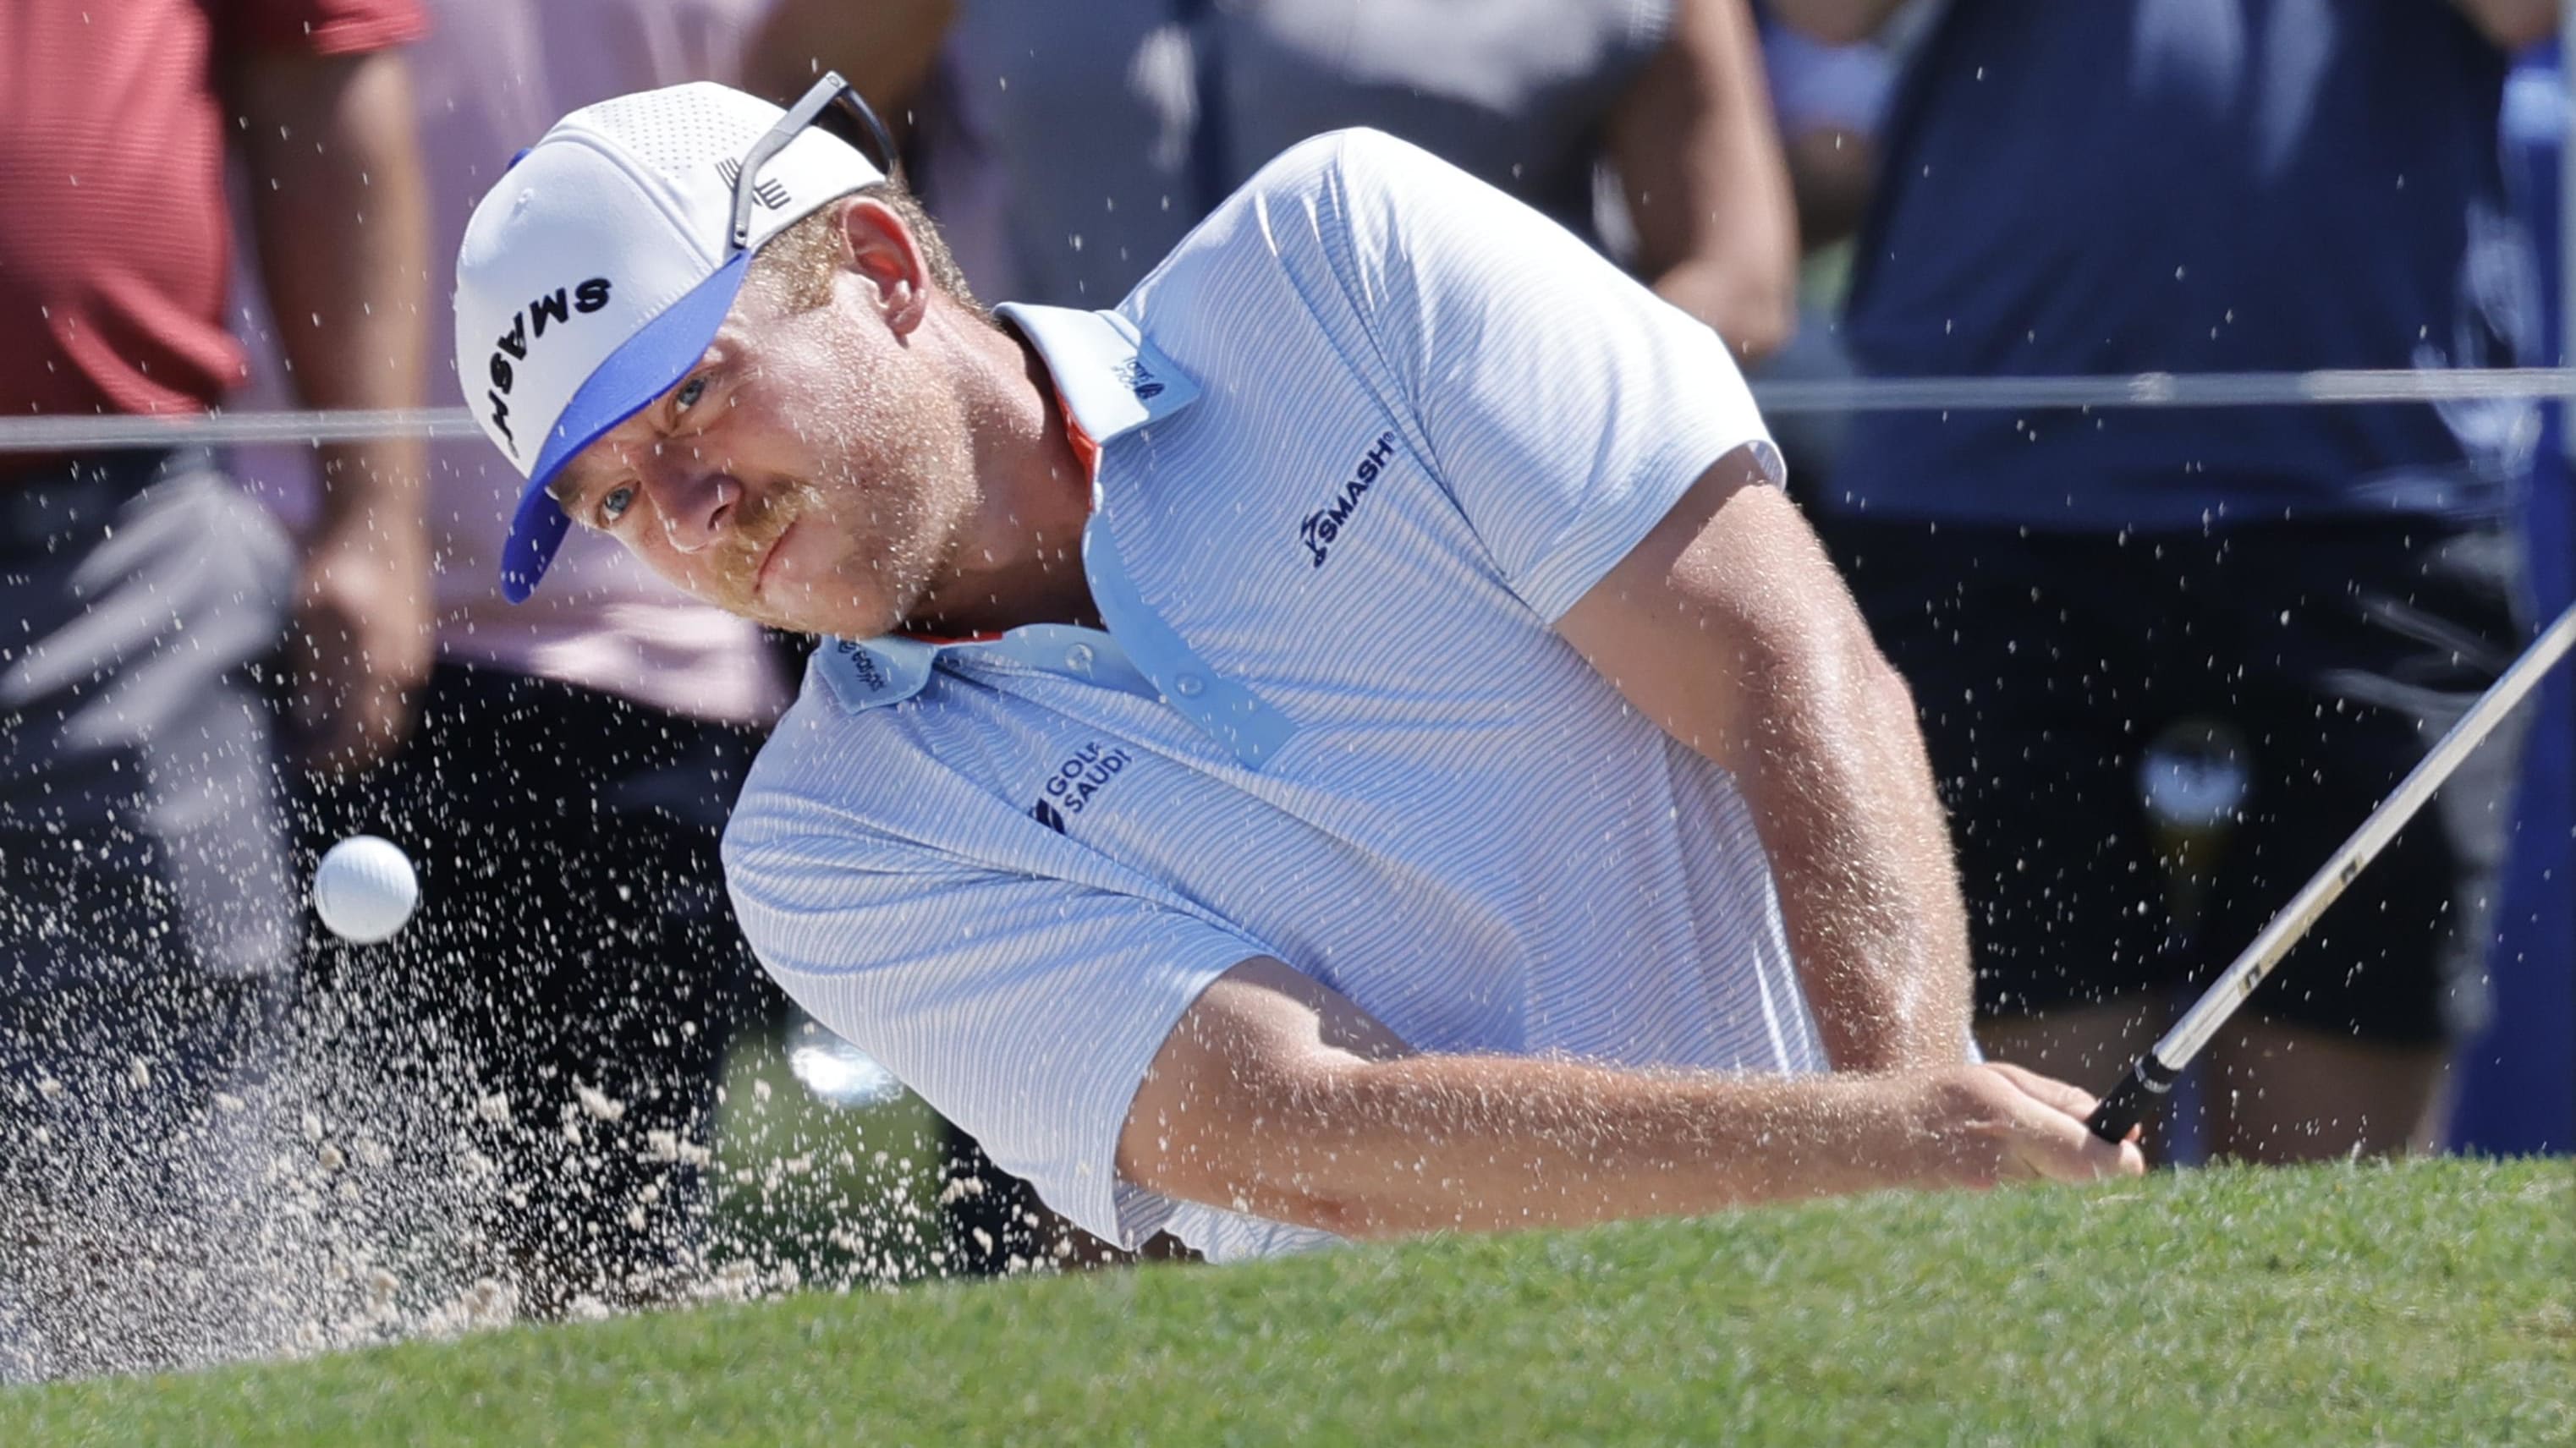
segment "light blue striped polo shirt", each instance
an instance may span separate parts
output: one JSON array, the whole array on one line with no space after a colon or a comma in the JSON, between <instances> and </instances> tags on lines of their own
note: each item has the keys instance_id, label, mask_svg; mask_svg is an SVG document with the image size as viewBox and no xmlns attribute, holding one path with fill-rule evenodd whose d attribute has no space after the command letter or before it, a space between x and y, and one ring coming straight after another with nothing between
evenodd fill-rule
<instances>
[{"instance_id":1,"label":"light blue striped polo shirt","mask_svg":"<svg viewBox=\"0 0 2576 1448\"><path fill-rule=\"evenodd\" d=\"M1720 341L1533 212L1403 142L1357 130L1302 143L1260 172L1111 313L1006 307L1101 454L1083 560L1107 631L1041 624L976 644L828 641L748 781L724 843L741 924L766 966L808 1010L881 1061L1081 1227L1131 1247L1164 1228L1219 1260L1308 1244L1319 1234L1149 1193L1116 1179L1115 1143L1146 1067L1197 993L1244 958L1273 955L1350 997L1418 1049L1573 1056L1616 1065L1796 1073L1824 1068L1751 815L1726 773L1649 725L1551 627L1717 459L1750 445L1776 480L1779 462Z\"/></svg>"}]
</instances>

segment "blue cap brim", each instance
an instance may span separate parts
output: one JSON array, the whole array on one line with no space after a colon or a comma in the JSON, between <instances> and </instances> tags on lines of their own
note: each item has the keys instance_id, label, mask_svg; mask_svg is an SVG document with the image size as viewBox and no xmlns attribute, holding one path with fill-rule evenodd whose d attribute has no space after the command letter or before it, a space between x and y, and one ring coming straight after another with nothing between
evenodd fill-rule
<instances>
[{"instance_id":1,"label":"blue cap brim","mask_svg":"<svg viewBox=\"0 0 2576 1448\"><path fill-rule=\"evenodd\" d=\"M680 381L702 357L730 310L753 254L741 252L645 324L598 365L566 405L547 438L519 500L502 551L500 587L513 604L529 598L560 547L572 522L546 490L565 464L602 435L627 420Z\"/></svg>"}]
</instances>

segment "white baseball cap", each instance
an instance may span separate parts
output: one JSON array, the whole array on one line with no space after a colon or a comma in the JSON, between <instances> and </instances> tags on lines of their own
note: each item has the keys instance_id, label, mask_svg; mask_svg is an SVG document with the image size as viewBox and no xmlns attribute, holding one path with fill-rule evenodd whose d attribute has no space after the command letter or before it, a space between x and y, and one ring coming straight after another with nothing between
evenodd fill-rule
<instances>
[{"instance_id":1,"label":"white baseball cap","mask_svg":"<svg viewBox=\"0 0 2576 1448\"><path fill-rule=\"evenodd\" d=\"M675 384L698 362L729 311L753 253L772 236L834 199L884 179L886 173L843 139L811 123L845 96L884 146L881 129L836 76L825 76L791 112L718 84L694 83L620 97L574 111L519 157L473 211L458 255L455 300L458 374L471 412L527 479L503 547L501 587L514 603L531 594L571 524L545 489L568 460Z\"/></svg>"}]
</instances>

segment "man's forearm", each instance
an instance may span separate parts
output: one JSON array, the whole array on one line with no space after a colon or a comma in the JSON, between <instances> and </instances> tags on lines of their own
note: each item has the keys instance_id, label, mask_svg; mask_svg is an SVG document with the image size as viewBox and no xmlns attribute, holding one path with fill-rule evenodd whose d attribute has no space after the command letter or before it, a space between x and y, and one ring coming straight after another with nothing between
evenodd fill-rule
<instances>
[{"instance_id":1,"label":"man's forearm","mask_svg":"<svg viewBox=\"0 0 2576 1448\"><path fill-rule=\"evenodd\" d=\"M1945 825L1906 688L1862 637L1832 649L1832 660L1785 668L1736 775L1770 859L1794 956L1835 1068L1876 1071L1957 1062L1966 1058L1972 986L1965 914Z\"/></svg>"},{"instance_id":2,"label":"man's forearm","mask_svg":"<svg viewBox=\"0 0 2576 1448\"><path fill-rule=\"evenodd\" d=\"M1714 465L1645 540L1559 622L1559 629L1630 701L1674 739L1730 771L1750 808L1776 883L1796 964L1836 1069L1869 1071L1960 1062L1968 1047L1969 979L1964 915L1943 822L1905 687L1879 656L1841 580L1791 502L1758 477L1755 449L1744 447Z\"/></svg>"},{"instance_id":3,"label":"man's forearm","mask_svg":"<svg viewBox=\"0 0 2576 1448\"><path fill-rule=\"evenodd\" d=\"M1233 1184L1244 1210L1357 1238L1398 1236L1438 1230L1496 1231L1711 1211L1733 1206L1846 1193L1921 1180L1922 1135L1886 1083L1818 1077L1648 1076L1557 1060L1420 1054L1392 1061L1356 1062L1281 1091L1272 1118L1231 1144L1240 1160L1199 1164Z\"/></svg>"},{"instance_id":4,"label":"man's forearm","mask_svg":"<svg viewBox=\"0 0 2576 1448\"><path fill-rule=\"evenodd\" d=\"M1626 187L1637 239L1637 264L1658 293L1719 331L1741 352L1766 353L1781 344L1795 325L1798 245L1792 190L1768 96L1755 27L1742 0L1689 0L1675 10L1671 38L1622 99L1607 128L1610 151Z\"/></svg>"},{"instance_id":5,"label":"man's forearm","mask_svg":"<svg viewBox=\"0 0 2576 1448\"><path fill-rule=\"evenodd\" d=\"M423 399L428 219L416 151L408 77L398 53L385 52L355 57L260 55L246 60L238 88L251 123L244 132L257 256L296 394L308 407L369 409L417 406ZM416 439L382 439L324 449L322 528L417 526L424 451Z\"/></svg>"},{"instance_id":6,"label":"man's forearm","mask_svg":"<svg viewBox=\"0 0 2576 1448\"><path fill-rule=\"evenodd\" d=\"M1441 1230L1493 1231L1680 1214L1897 1186L1986 1186L2009 1177L2078 1181L2142 1168L2134 1147L2100 1143L2082 1124L2097 1103L2082 1091L2005 1066L1962 1067L1879 1076L1752 1076L1611 1069L1563 1059L1411 1052L1402 1040L1349 999L1273 959L1254 958L1212 983L1173 1028L1139 1087L1120 1132L1116 1165L1121 1178L1149 1191L1365 1239Z\"/></svg>"},{"instance_id":7,"label":"man's forearm","mask_svg":"<svg viewBox=\"0 0 2576 1448\"><path fill-rule=\"evenodd\" d=\"M422 392L428 227L408 74L397 53L326 56L260 50L243 57L235 77L260 265L298 398L311 407L375 409L418 406ZM419 440L384 438L324 450L319 515L306 547L288 643L296 689L291 705L300 762L329 768L363 768L384 758L408 731L412 696L430 668L430 555L424 506L425 448Z\"/></svg>"}]
</instances>

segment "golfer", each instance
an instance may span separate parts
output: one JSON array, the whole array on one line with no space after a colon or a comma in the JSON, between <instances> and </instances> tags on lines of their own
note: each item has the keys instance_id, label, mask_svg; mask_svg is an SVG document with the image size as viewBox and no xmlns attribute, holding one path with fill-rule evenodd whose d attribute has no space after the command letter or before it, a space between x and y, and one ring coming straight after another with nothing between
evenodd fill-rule
<instances>
[{"instance_id":1,"label":"golfer","mask_svg":"<svg viewBox=\"0 0 2576 1448\"><path fill-rule=\"evenodd\" d=\"M571 114L498 180L471 222L458 262L459 365L487 433L530 479L504 548L504 589L524 598L574 524L605 533L697 597L825 641L736 807L724 849L747 936L784 988L963 1126L1077 1225L1131 1247L1164 1230L1219 1260L1349 1237L1574 1223L1877 1188L2138 1172L2137 1150L2089 1137L2086 1093L2006 1066L1971 1064L1964 913L1910 703L1779 484L1779 460L1720 340L1524 207L1395 139L1354 131L1305 142L1263 169L1111 310L980 307L901 182L831 127L864 109L829 76L790 113L710 84L623 97Z\"/></svg>"}]
</instances>

